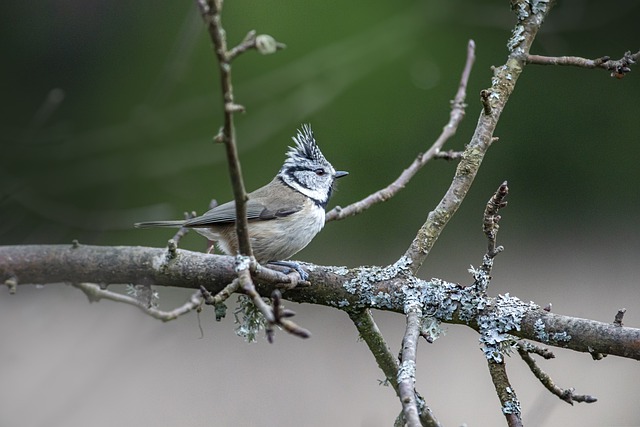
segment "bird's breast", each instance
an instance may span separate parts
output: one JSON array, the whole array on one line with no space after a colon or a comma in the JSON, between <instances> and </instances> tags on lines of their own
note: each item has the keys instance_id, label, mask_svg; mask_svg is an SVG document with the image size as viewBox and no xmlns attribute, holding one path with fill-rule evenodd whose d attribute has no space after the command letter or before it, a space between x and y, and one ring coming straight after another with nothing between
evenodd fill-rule
<instances>
[{"instance_id":1,"label":"bird's breast","mask_svg":"<svg viewBox=\"0 0 640 427\"><path fill-rule=\"evenodd\" d=\"M259 262L275 261L288 259L308 245L318 232L323 228L325 221L325 211L310 200L306 200L300 211L287 216L265 221L252 221L249 225L249 232L254 253Z\"/></svg>"}]
</instances>

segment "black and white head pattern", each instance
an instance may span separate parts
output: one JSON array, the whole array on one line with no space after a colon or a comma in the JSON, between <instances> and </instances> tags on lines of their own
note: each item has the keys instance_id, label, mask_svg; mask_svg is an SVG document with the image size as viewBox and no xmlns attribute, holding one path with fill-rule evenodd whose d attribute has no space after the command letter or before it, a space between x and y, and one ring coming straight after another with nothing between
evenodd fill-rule
<instances>
[{"instance_id":1,"label":"black and white head pattern","mask_svg":"<svg viewBox=\"0 0 640 427\"><path fill-rule=\"evenodd\" d=\"M331 195L336 172L332 165L327 161L317 145L310 124L303 124L296 136L292 138L296 145L289 148L286 159L278 175L284 183L310 198L320 206L325 207Z\"/></svg>"}]
</instances>

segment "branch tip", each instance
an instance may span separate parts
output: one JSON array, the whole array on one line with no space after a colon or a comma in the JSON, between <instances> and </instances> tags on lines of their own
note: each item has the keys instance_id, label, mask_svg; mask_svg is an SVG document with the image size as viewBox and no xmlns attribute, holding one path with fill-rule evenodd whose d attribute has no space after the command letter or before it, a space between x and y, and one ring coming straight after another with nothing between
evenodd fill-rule
<instances>
[{"instance_id":1,"label":"branch tip","mask_svg":"<svg viewBox=\"0 0 640 427\"><path fill-rule=\"evenodd\" d=\"M4 281L4 283L7 287L10 295L12 295L16 294L17 290L18 280L16 276L12 276L10 277Z\"/></svg>"},{"instance_id":2,"label":"branch tip","mask_svg":"<svg viewBox=\"0 0 640 427\"><path fill-rule=\"evenodd\" d=\"M621 327L623 326L623 322L622 321L624 316L626 312L626 308L621 308L616 314L614 318L613 324L616 326Z\"/></svg>"}]
</instances>

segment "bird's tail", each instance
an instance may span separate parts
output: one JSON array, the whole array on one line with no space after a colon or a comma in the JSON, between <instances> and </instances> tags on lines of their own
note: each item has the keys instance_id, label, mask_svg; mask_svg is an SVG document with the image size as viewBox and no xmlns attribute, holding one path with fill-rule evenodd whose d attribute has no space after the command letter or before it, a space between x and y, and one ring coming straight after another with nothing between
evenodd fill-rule
<instances>
[{"instance_id":1,"label":"bird's tail","mask_svg":"<svg viewBox=\"0 0 640 427\"><path fill-rule=\"evenodd\" d=\"M133 227L139 228L162 227L169 227L178 228L183 225L185 221L181 220L173 220L171 221L154 221L135 223Z\"/></svg>"}]
</instances>

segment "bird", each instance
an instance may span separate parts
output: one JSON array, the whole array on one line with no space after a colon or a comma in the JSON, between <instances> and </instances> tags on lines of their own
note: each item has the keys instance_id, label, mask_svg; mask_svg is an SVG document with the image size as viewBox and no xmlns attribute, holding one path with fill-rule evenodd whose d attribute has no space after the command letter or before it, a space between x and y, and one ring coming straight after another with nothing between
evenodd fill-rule
<instances>
[{"instance_id":1,"label":"bird","mask_svg":"<svg viewBox=\"0 0 640 427\"><path fill-rule=\"evenodd\" d=\"M292 139L296 145L289 147L284 163L272 181L247 195L248 199L246 205L249 237L254 256L260 264L271 264L287 267L298 272L304 281L309 275L297 263L287 260L307 246L325 224L325 209L334 190L336 180L349 174L345 171L337 171L321 152L317 144L310 124L303 124ZM194 230L210 240L215 241L220 250L227 255L237 255L239 247L235 230L236 212L235 201L230 201L213 208L200 216L185 220L153 221L134 223L135 228L160 227L185 227Z\"/></svg>"}]
</instances>

